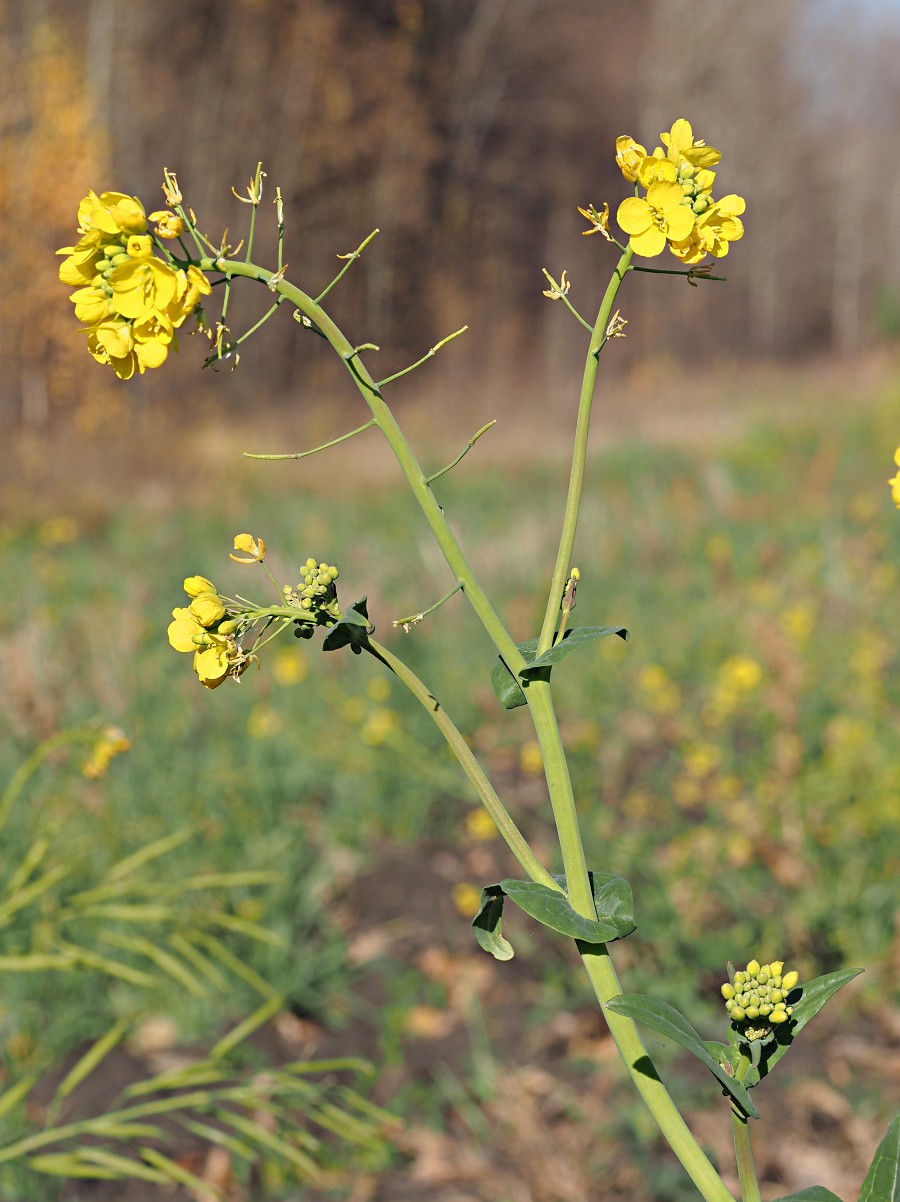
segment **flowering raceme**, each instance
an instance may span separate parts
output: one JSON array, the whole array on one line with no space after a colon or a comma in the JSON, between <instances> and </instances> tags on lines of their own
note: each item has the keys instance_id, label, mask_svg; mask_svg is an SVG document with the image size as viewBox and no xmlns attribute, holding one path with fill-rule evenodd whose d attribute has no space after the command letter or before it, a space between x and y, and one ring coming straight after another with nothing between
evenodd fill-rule
<instances>
[{"instance_id":1,"label":"flowering raceme","mask_svg":"<svg viewBox=\"0 0 900 1202\"><path fill-rule=\"evenodd\" d=\"M148 232L147 217L139 199L115 192L90 193L79 204L79 242L58 252L67 256L59 268L60 281L77 289L70 297L75 306L75 314L87 333L89 351L98 362L110 364L121 379L129 379L135 373L162 365L171 346L177 345L175 332L196 309L202 296L210 294L211 286L205 275L192 263L182 268L154 255L154 236ZM159 237L177 237L182 220L174 214L161 212L153 214Z\"/></svg>"},{"instance_id":2,"label":"flowering raceme","mask_svg":"<svg viewBox=\"0 0 900 1202\"><path fill-rule=\"evenodd\" d=\"M626 180L635 185L635 196L626 198L618 208L618 224L629 237L631 249L642 257L654 257L667 248L688 266L697 265L709 255L720 259L729 253L730 244L743 237L743 225L739 218L745 209L744 199L732 193L716 201L711 194L716 175L712 169L721 159L720 151L695 138L691 124L682 118L660 136L661 145L650 154L630 136L620 136L616 142L616 161Z\"/></svg>"}]
</instances>

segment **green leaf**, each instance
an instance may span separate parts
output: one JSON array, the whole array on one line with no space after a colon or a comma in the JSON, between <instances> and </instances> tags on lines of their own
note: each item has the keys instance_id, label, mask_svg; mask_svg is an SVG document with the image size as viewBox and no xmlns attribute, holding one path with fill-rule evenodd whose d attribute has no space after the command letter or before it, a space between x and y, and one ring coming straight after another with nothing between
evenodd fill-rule
<instances>
[{"instance_id":1,"label":"green leaf","mask_svg":"<svg viewBox=\"0 0 900 1202\"><path fill-rule=\"evenodd\" d=\"M859 1202L900 1202L900 1114L891 1121L883 1139L877 1148L861 1188Z\"/></svg>"},{"instance_id":2,"label":"green leaf","mask_svg":"<svg viewBox=\"0 0 900 1202\"><path fill-rule=\"evenodd\" d=\"M629 632L623 627L585 627L566 631L562 641L535 659L539 640L535 638L516 646L527 663L519 675L526 686L532 680L549 680L552 666L580 647L613 633L626 640ZM493 690L505 709L513 709L527 704L522 686L502 659L498 658L492 670L491 678Z\"/></svg>"},{"instance_id":3,"label":"green leaf","mask_svg":"<svg viewBox=\"0 0 900 1202\"><path fill-rule=\"evenodd\" d=\"M632 994L615 997L606 1004L606 1008L650 1027L688 1050L706 1066L744 1113L750 1117L759 1118L759 1113L745 1087L731 1076L710 1051L706 1044L684 1016L668 1003L647 995Z\"/></svg>"},{"instance_id":4,"label":"green leaf","mask_svg":"<svg viewBox=\"0 0 900 1202\"><path fill-rule=\"evenodd\" d=\"M571 653L601 638L614 634L627 641L628 633L627 628L606 626L576 628L566 631L561 641L530 662L519 674L521 679L541 678L540 672L559 663Z\"/></svg>"},{"instance_id":5,"label":"green leaf","mask_svg":"<svg viewBox=\"0 0 900 1202\"><path fill-rule=\"evenodd\" d=\"M492 686L496 695L504 707L509 710L523 706L527 704L525 695L518 681L501 657L494 664L491 675ZM534 659L539 639L535 638L525 643L516 645L526 661L530 663ZM549 679L549 669L547 669L542 679Z\"/></svg>"},{"instance_id":6,"label":"green leaf","mask_svg":"<svg viewBox=\"0 0 900 1202\"><path fill-rule=\"evenodd\" d=\"M570 904L565 894L535 882L517 880L508 878L500 882L500 886L509 898L521 909L537 921L569 937L594 944L617 938L616 928L610 923L604 923L579 915Z\"/></svg>"},{"instance_id":7,"label":"green leaf","mask_svg":"<svg viewBox=\"0 0 900 1202\"><path fill-rule=\"evenodd\" d=\"M827 1188L820 1186L813 1186L780 1198L774 1202L841 1202L840 1198Z\"/></svg>"},{"instance_id":8,"label":"green leaf","mask_svg":"<svg viewBox=\"0 0 900 1202\"><path fill-rule=\"evenodd\" d=\"M481 947L501 962L513 958L514 951L511 945L502 935L502 918L504 899L504 892L500 885L495 884L482 889L480 906L472 924L474 936Z\"/></svg>"},{"instance_id":9,"label":"green leaf","mask_svg":"<svg viewBox=\"0 0 900 1202\"><path fill-rule=\"evenodd\" d=\"M344 612L343 616L330 630L323 642L323 651L333 651L348 645L358 654L362 648L368 644L368 636L374 629L369 620L367 609L367 597L363 597Z\"/></svg>"}]
</instances>

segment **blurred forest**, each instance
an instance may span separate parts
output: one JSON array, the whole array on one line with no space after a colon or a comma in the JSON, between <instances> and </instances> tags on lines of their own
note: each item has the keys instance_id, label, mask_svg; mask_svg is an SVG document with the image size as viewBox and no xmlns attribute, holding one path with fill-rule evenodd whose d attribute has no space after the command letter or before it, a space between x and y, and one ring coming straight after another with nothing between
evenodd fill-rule
<instances>
[{"instance_id":1,"label":"blurred forest","mask_svg":"<svg viewBox=\"0 0 900 1202\"><path fill-rule=\"evenodd\" d=\"M286 200L289 276L310 289L329 280L338 260L377 225L382 232L333 302L336 315L354 337L384 346L382 362L393 370L466 321L471 330L453 362L491 382L506 369L545 388L582 336L542 296L541 267L570 270L576 303L593 313L610 252L599 238L584 241L576 205L618 203L625 192L611 155L616 134L627 132L651 146L676 117L688 116L698 135L725 151L717 190L745 195L747 237L726 264L729 284L699 287L684 304L681 280L628 288L626 365L651 352L677 364L720 355L736 360L855 353L900 331L900 161L891 149L900 117L900 18L894 4L857 5L818 0L505 0L157 0L153 5L122 5L113 0L1 0L0 83L4 127L0 191L7 287L0 301L0 428L40 431L103 397L103 424L127 392L172 408L182 400L158 372L124 386L91 366L56 275L52 251L73 241L76 205L88 187L136 193L149 209L161 202L162 168L172 168L211 238L228 226L237 242L247 215L229 191L244 187L259 158ZM251 377L227 389L231 399L288 397L309 346L284 319L269 326Z\"/></svg>"}]
</instances>

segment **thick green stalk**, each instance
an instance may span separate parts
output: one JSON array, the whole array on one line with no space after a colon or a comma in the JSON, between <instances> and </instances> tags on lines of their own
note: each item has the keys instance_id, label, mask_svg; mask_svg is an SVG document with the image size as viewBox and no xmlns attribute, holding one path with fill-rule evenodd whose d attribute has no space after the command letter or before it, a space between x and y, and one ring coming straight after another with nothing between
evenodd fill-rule
<instances>
[{"instance_id":1,"label":"thick green stalk","mask_svg":"<svg viewBox=\"0 0 900 1202\"><path fill-rule=\"evenodd\" d=\"M697 1142L661 1081L633 1022L604 1008L604 1014L613 1038L636 1088L656 1121L662 1133L706 1202L734 1202L734 1198ZM603 1004L622 993L621 986L605 945L582 945L578 947L597 999Z\"/></svg>"},{"instance_id":2,"label":"thick green stalk","mask_svg":"<svg viewBox=\"0 0 900 1202\"><path fill-rule=\"evenodd\" d=\"M630 246L622 255L612 275L597 316L586 357L580 396L570 477L562 530L551 586L537 651L538 656L548 649L552 643L562 597L569 571L584 482L585 467L592 403L596 382L600 352L604 343L616 295L629 267L633 253Z\"/></svg>"}]
</instances>

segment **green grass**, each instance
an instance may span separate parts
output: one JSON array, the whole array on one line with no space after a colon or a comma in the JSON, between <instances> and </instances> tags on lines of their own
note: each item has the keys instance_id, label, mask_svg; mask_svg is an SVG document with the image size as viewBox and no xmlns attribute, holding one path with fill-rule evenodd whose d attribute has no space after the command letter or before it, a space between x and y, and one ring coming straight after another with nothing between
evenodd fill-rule
<instances>
[{"instance_id":1,"label":"green grass","mask_svg":"<svg viewBox=\"0 0 900 1202\"><path fill-rule=\"evenodd\" d=\"M897 994L896 959L891 960L900 841L900 738L896 627L900 522L884 483L896 434L886 410L753 431L733 446L709 448L619 447L594 459L575 555L582 575L574 624L626 624L631 641L606 640L557 669L554 680L592 865L627 876L634 888L638 931L617 953L629 990L652 990L709 1018L726 959L783 958L810 976L849 964L866 966L861 1004ZM259 570L229 563L230 536L243 529L265 537L274 574L288 582L308 554L339 564L342 602L367 594L377 631L429 684L477 749L524 828L548 847L551 815L536 782L528 713L501 711L489 688L493 652L459 595L408 636L392 630L391 620L430 605L450 583L411 501L399 490L323 497L282 465L242 471L235 493L152 518L128 501L91 530L51 523L1 533L0 620L12 721L0 752L1 781L49 734L94 718L118 723L133 742L100 782L81 777L79 747L53 755L23 790L4 833L4 871L10 873L43 830L78 860L77 874L89 881L135 848L180 828L196 832L157 867L164 881L203 871L270 870L277 883L222 891L219 902L282 936L291 954L232 932L223 939L299 1011L335 1021L348 1012L344 935L328 911L348 861L363 869L386 842L458 841L473 800L426 716L367 660L285 637L241 681L208 694L164 638L170 610L183 602L182 577L202 573L224 591L266 598L269 587ZM436 489L478 572L520 642L537 630L559 519L562 471L525 465L514 477L467 463ZM8 976L1 1019L8 1072L50 1061L81 1040L97 1035L131 1003L118 986L99 995L89 976L56 979L49 994L38 973ZM152 999L155 1008L172 1011L186 1037L214 1036L255 1004L248 986L196 1000L175 989ZM534 1018L588 996L562 956L552 958ZM384 1048L395 1057L397 1011L412 988L401 970L384 1017Z\"/></svg>"}]
</instances>

